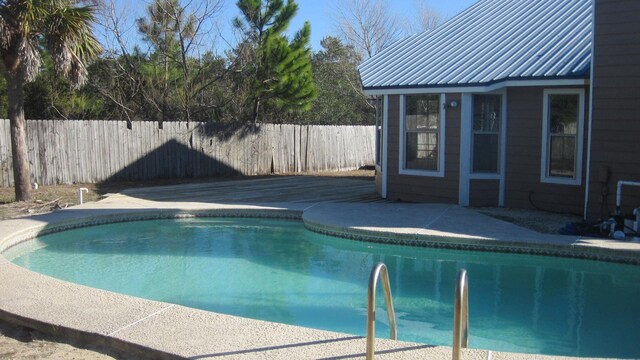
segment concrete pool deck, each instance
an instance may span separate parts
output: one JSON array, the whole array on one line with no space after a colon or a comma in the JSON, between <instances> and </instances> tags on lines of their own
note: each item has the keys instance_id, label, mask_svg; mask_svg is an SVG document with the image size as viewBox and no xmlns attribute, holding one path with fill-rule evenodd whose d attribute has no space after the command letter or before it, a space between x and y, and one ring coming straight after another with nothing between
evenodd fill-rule
<instances>
[{"instance_id":1,"label":"concrete pool deck","mask_svg":"<svg viewBox=\"0 0 640 360\"><path fill-rule=\"evenodd\" d=\"M368 241L391 241L395 243L484 250L541 253L592 258L638 264L640 260L640 244L634 243L541 234L453 205L391 203L377 200L371 181L338 178L285 177L277 178L181 185L128 190L99 201L48 214L0 222L0 252L17 243L41 234L79 226L132 219L184 216L270 216L302 219L307 227L313 230ZM132 297L61 281L26 270L0 256L0 318L15 323L83 342L103 344L136 357L159 358L186 358L339 359L364 357L365 341L362 337L242 318ZM450 359L451 348L376 339L378 358L409 359ZM464 359L562 359L558 357L503 353L470 349L465 351Z\"/></svg>"}]
</instances>

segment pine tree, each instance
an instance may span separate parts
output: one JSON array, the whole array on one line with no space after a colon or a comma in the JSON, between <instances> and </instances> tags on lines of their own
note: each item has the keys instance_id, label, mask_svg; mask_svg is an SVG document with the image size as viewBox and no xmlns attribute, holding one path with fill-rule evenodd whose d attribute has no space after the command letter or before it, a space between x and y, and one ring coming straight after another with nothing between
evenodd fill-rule
<instances>
[{"instance_id":1,"label":"pine tree","mask_svg":"<svg viewBox=\"0 0 640 360\"><path fill-rule=\"evenodd\" d=\"M254 57L252 64L248 67L248 74L252 79L251 92L249 97L252 109L252 120L255 125L258 120L263 108L267 106L290 112L303 112L309 110L312 102L317 96L312 74L311 55L309 46L310 32L310 24L306 22L301 30L297 32L291 42L284 34L289 25L290 21L296 13L298 8L296 3L292 0L288 0L286 6L283 0L238 0L237 5L243 15L243 19L235 18L235 26L243 31L245 35L245 42L241 45L250 47L253 51Z\"/></svg>"}]
</instances>

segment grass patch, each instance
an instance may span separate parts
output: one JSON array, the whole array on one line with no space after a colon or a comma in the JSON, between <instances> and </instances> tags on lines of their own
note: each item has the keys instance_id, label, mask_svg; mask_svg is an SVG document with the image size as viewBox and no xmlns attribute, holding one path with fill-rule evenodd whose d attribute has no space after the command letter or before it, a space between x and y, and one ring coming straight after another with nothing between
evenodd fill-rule
<instances>
[{"instance_id":1,"label":"grass patch","mask_svg":"<svg viewBox=\"0 0 640 360\"><path fill-rule=\"evenodd\" d=\"M88 188L89 192L84 194L83 198L85 202L98 201L102 196L98 191L95 185L91 184L75 184L69 185L42 186L32 191L33 200L28 202L15 202L15 197L14 188L0 188L0 219L13 218L28 215L43 213L52 211L58 208L64 208L70 206L77 205L78 201L77 190L82 187Z\"/></svg>"}]
</instances>

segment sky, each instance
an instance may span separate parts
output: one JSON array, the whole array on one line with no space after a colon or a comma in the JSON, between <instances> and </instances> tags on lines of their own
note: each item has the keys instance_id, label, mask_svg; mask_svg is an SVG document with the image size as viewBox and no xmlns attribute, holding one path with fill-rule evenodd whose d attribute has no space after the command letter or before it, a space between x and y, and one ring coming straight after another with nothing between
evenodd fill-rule
<instances>
[{"instance_id":1,"label":"sky","mask_svg":"<svg viewBox=\"0 0 640 360\"><path fill-rule=\"evenodd\" d=\"M290 28L293 30L299 30L307 19L310 22L312 31L311 42L313 50L317 50L321 49L320 42L324 36L336 33L334 24L332 19L332 15L335 11L337 3L345 0L297 0L299 8L298 13L292 21ZM476 2L476 0L423 0L430 8L438 10L446 19L454 16ZM399 16L413 16L417 8L416 0L389 0L391 6Z\"/></svg>"},{"instance_id":2,"label":"sky","mask_svg":"<svg viewBox=\"0 0 640 360\"><path fill-rule=\"evenodd\" d=\"M289 28L291 34L300 29L306 20L311 23L311 47L315 52L321 49L320 40L328 35L336 35L336 30L332 17L339 2L344 0L296 0L299 9ZM232 42L231 22L233 18L239 15L235 0L224 0L223 8L218 21L220 30L219 34L220 38L216 39L218 49L225 48L226 41ZM431 8L436 10L446 18L452 17L473 4L478 0L421 0ZM152 0L146 0L142 1L116 0L116 6L121 10L126 8L130 23L137 17L144 16L146 7ZM412 17L416 10L418 0L389 0L390 7L400 17Z\"/></svg>"}]
</instances>

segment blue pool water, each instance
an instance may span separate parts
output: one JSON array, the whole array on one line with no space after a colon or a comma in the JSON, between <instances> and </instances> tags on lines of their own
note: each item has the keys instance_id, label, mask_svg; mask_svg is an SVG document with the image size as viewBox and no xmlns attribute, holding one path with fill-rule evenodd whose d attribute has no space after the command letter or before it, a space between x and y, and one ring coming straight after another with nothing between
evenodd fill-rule
<instances>
[{"instance_id":1,"label":"blue pool water","mask_svg":"<svg viewBox=\"0 0 640 360\"><path fill-rule=\"evenodd\" d=\"M121 293L234 315L362 335L365 330L367 281L372 266L382 260L388 266L398 321L399 339L438 345L450 345L452 340L453 296L457 271L466 267L469 279L470 321L470 347L504 351L578 356L640 358L640 267L573 259L380 245L335 238L307 231L300 222L263 219L229 219L199 218L121 223L84 228L48 235L12 248L3 255L15 263L37 272L77 283ZM388 337L383 297L379 292L378 337Z\"/></svg>"}]
</instances>

